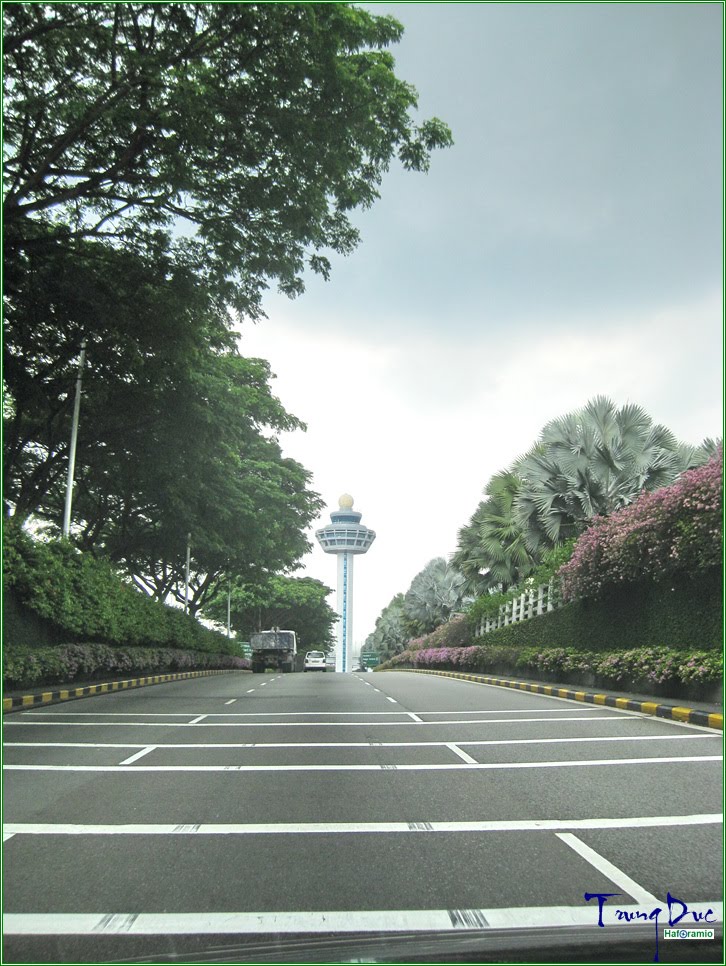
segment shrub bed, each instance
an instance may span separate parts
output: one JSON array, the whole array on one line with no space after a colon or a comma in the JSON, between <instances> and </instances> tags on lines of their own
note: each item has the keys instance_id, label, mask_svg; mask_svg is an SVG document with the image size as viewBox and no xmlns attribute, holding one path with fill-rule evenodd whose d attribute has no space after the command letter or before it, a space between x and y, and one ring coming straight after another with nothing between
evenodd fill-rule
<instances>
[{"instance_id":1,"label":"shrub bed","mask_svg":"<svg viewBox=\"0 0 726 966\"><path fill-rule=\"evenodd\" d=\"M214 653L229 653L235 646L223 635L207 628L179 609L165 605L149 597L120 576L110 562L79 551L66 541L47 543L33 540L27 533L10 524L6 526L3 536L4 568L4 591L13 601L11 615L22 616L23 608L45 623L49 631L40 643L50 643L51 632L59 643L102 642L110 645L183 648ZM24 629L20 620L12 618L3 629L3 641L6 646L33 645L35 641L20 638Z\"/></svg>"},{"instance_id":2,"label":"shrub bed","mask_svg":"<svg viewBox=\"0 0 726 966\"><path fill-rule=\"evenodd\" d=\"M5 690L14 690L41 685L72 683L74 681L126 675L130 676L196 670L219 669L249 670L250 661L232 655L167 648L113 647L100 643L84 643L23 650L8 650L4 654L3 680Z\"/></svg>"},{"instance_id":3,"label":"shrub bed","mask_svg":"<svg viewBox=\"0 0 726 966\"><path fill-rule=\"evenodd\" d=\"M709 461L702 466L684 473L672 485L650 492L642 492L632 504L616 511L607 517L597 517L577 541L571 557L558 571L564 599L599 597L605 588L647 580L657 582L672 581L675 575L687 574L692 577L721 565L723 551L722 530L723 505L722 450L720 446Z\"/></svg>"},{"instance_id":4,"label":"shrub bed","mask_svg":"<svg viewBox=\"0 0 726 966\"><path fill-rule=\"evenodd\" d=\"M711 694L723 678L723 654L714 650L688 650L663 647L636 648L615 652L584 651L573 648L521 648L502 646L472 646L460 648L425 648L405 651L377 668L425 668L523 676L528 675L536 679L556 682L568 679L589 686L608 687L665 696Z\"/></svg>"}]
</instances>

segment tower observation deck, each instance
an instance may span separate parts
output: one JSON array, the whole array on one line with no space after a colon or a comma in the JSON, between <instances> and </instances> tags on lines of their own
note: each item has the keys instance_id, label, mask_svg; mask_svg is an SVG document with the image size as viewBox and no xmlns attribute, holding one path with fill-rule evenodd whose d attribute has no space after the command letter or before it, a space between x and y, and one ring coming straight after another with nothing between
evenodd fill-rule
<instances>
[{"instance_id":1,"label":"tower observation deck","mask_svg":"<svg viewBox=\"0 0 726 966\"><path fill-rule=\"evenodd\" d=\"M330 513L331 524L316 531L316 538L325 552L338 556L337 608L339 616L337 628L336 659L336 671L350 672L352 639L353 587L353 557L368 551L376 536L375 532L361 523L362 513L353 510L353 498L346 493L339 498L339 509Z\"/></svg>"}]
</instances>

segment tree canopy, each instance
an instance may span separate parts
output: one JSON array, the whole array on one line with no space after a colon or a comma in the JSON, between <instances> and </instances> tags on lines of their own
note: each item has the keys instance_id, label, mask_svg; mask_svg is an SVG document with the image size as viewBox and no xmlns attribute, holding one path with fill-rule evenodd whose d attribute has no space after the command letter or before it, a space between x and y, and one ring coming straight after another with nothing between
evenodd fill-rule
<instances>
[{"instance_id":1,"label":"tree canopy","mask_svg":"<svg viewBox=\"0 0 726 966\"><path fill-rule=\"evenodd\" d=\"M449 620L453 614L461 609L465 600L465 578L442 557L433 559L414 578L404 597L404 612L411 626L416 628L419 633L427 633Z\"/></svg>"},{"instance_id":2,"label":"tree canopy","mask_svg":"<svg viewBox=\"0 0 726 966\"><path fill-rule=\"evenodd\" d=\"M333 627L337 619L337 613L327 604L327 596L333 591L319 581L312 578L298 578L276 575L261 583L252 585L238 584L231 586L230 609L231 626L243 640L248 639L252 633L274 627L284 628L297 631L298 645L301 649L328 649L333 643ZM221 623L226 622L227 606L227 590L223 585L204 608L204 615Z\"/></svg>"},{"instance_id":3,"label":"tree canopy","mask_svg":"<svg viewBox=\"0 0 726 966\"><path fill-rule=\"evenodd\" d=\"M62 243L26 252L9 274L6 298L5 376L7 392L5 418L5 507L20 523L30 516L44 521L55 534L62 512L77 356L82 336L89 340L77 458L73 537L80 547L104 554L132 574L140 585L163 601L170 594L182 601L187 533L192 533L191 609L195 612L229 567L249 580L295 566L309 545L303 532L319 512L320 499L308 489L309 473L296 462L283 457L276 434L303 426L270 392L270 370L266 361L243 358L237 351L222 307L192 269L170 259L164 250L143 257L93 240L75 241L76 257L70 263Z\"/></svg>"},{"instance_id":4,"label":"tree canopy","mask_svg":"<svg viewBox=\"0 0 726 966\"><path fill-rule=\"evenodd\" d=\"M359 240L349 213L374 203L384 173L395 159L409 170L426 171L432 150L451 144L450 130L437 119L414 123L417 92L397 76L388 46L401 39L401 24L344 3L4 3L4 247L6 327L4 349L5 513L21 525L31 519L56 536L61 513L80 345L87 343L71 537L78 546L109 558L156 598L182 601L187 534L191 535L190 611L198 612L231 577L242 587L270 587L272 575L292 571L309 545L304 532L322 507L305 468L282 455L278 435L304 426L272 395L268 363L239 355L234 327L240 316L260 317L262 293L274 282L288 295L301 293L306 270L328 276L330 252L348 254Z\"/></svg>"},{"instance_id":5,"label":"tree canopy","mask_svg":"<svg viewBox=\"0 0 726 966\"><path fill-rule=\"evenodd\" d=\"M431 150L451 144L449 128L436 118L415 125L410 113L418 106L415 88L395 76L393 57L385 48L401 39L402 26L390 16L375 16L345 3L66 3L4 3L4 135L6 147L4 213L6 240L14 251L48 243L48 238L101 237L140 247L158 243L158 233L185 226L188 238L176 246L187 253L237 308L251 316L260 314L260 294L272 279L289 295L302 291L305 268L327 276L330 266L325 250L349 254L359 239L347 213L374 203L383 174L395 157L409 170L426 171Z\"/></svg>"}]
</instances>

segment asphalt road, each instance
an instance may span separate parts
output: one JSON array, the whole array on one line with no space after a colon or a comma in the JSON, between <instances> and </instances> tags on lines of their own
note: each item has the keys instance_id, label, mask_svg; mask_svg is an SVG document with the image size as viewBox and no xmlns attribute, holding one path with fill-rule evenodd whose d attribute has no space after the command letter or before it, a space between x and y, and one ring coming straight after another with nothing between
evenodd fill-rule
<instances>
[{"instance_id":1,"label":"asphalt road","mask_svg":"<svg viewBox=\"0 0 726 966\"><path fill-rule=\"evenodd\" d=\"M719 732L622 711L445 678L399 672L368 674L221 675L97 697L6 716L4 735L5 962L110 961L168 953L182 960L218 957L209 950L234 949L233 961L244 961L243 949L270 936L494 931L498 934L580 928L606 945L626 928L614 910L659 912L660 925L668 925L667 893L689 908L679 925L695 927L695 914L722 919L722 744ZM680 962L685 943L661 940L660 960ZM598 899L584 900L584 894L618 894L602 901L604 926L598 927ZM713 956L699 961L721 961L720 943L713 942Z\"/></svg>"}]
</instances>

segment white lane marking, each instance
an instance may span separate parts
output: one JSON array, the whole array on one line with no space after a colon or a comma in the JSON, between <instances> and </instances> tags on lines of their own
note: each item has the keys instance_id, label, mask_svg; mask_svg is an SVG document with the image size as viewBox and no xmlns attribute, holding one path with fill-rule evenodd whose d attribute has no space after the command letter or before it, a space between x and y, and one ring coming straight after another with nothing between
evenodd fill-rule
<instances>
[{"instance_id":1,"label":"white lane marking","mask_svg":"<svg viewBox=\"0 0 726 966\"><path fill-rule=\"evenodd\" d=\"M260 727L268 728L299 727L307 728L318 727L334 727L413 726L412 720L399 721L366 721L352 722L346 721L280 722L207 722L198 726L202 728L237 727L241 728ZM73 721L65 722L24 721L14 720L4 722L4 727L71 727L76 726L95 727L159 727L170 728L187 727L191 722L180 723L130 722L87 722ZM568 723L582 721L607 720L613 723L634 723L637 719L633 717L615 717L611 715L600 715L552 719L548 718L532 718L515 722L523 725L540 722L557 723ZM415 722L416 725L440 727L451 725L494 724L513 725L512 719L475 719L457 720ZM406 712L396 712L399 716L409 714Z\"/></svg>"},{"instance_id":2,"label":"white lane marking","mask_svg":"<svg viewBox=\"0 0 726 966\"><path fill-rule=\"evenodd\" d=\"M252 693L255 689L253 688L246 690L246 693Z\"/></svg>"},{"instance_id":3,"label":"white lane marking","mask_svg":"<svg viewBox=\"0 0 726 966\"><path fill-rule=\"evenodd\" d=\"M390 702L394 703L398 703L396 700L391 697L387 696L386 699Z\"/></svg>"},{"instance_id":4,"label":"white lane marking","mask_svg":"<svg viewBox=\"0 0 726 966\"><path fill-rule=\"evenodd\" d=\"M123 935L268 934L351 932L375 933L394 932L447 931L542 928L561 926L597 926L599 908L591 905L481 909L401 910L342 910L310 911L195 913L6 913L3 918L4 934L9 935ZM650 907L603 903L603 925L616 925L616 908L630 913L650 912ZM710 922L723 920L723 903L715 901L689 903L689 910L704 915L711 910Z\"/></svg>"},{"instance_id":5,"label":"white lane marking","mask_svg":"<svg viewBox=\"0 0 726 966\"><path fill-rule=\"evenodd\" d=\"M648 828L723 825L723 816L720 812L688 815L560 820L516 820L424 822L289 823L267 824L256 823L202 824L97 824L5 823L4 835L259 835L282 834L366 834L411 833L420 831L466 833L542 831L546 832L636 828Z\"/></svg>"},{"instance_id":6,"label":"white lane marking","mask_svg":"<svg viewBox=\"0 0 726 966\"><path fill-rule=\"evenodd\" d=\"M255 742L235 743L231 742L209 743L159 743L154 747L180 749L239 748L328 748L395 747L399 748L414 747L446 747L449 743L445 741L396 741L377 742ZM719 735L710 734L680 735L661 735L581 737L561 738L458 740L458 746L496 746L523 745L612 742L627 742L658 741L721 740ZM4 743L2 747L85 748L140 748L147 747L145 743L61 742L44 742L21 741Z\"/></svg>"},{"instance_id":7,"label":"white lane marking","mask_svg":"<svg viewBox=\"0 0 726 966\"><path fill-rule=\"evenodd\" d=\"M194 725L200 722L205 718L207 717L206 713L198 716L191 721L190 721L186 724L193 725Z\"/></svg>"},{"instance_id":8,"label":"white lane marking","mask_svg":"<svg viewBox=\"0 0 726 966\"><path fill-rule=\"evenodd\" d=\"M119 772L127 774L138 772L221 772L229 771L252 772L295 771L366 771L389 770L429 771L444 770L495 770L640 765L699 763L722 761L722 756L705 756L640 758L591 760L530 762L439 764L323 764L267 765L167 765L127 767L96 765L3 764L3 770L103 772Z\"/></svg>"},{"instance_id":9,"label":"white lane marking","mask_svg":"<svg viewBox=\"0 0 726 966\"><path fill-rule=\"evenodd\" d=\"M3 832L3 843L7 841L13 837L15 833L13 832Z\"/></svg>"},{"instance_id":10,"label":"white lane marking","mask_svg":"<svg viewBox=\"0 0 726 966\"><path fill-rule=\"evenodd\" d=\"M269 682L264 682L260 684L260 687L267 686L265 685Z\"/></svg>"},{"instance_id":11,"label":"white lane marking","mask_svg":"<svg viewBox=\"0 0 726 966\"><path fill-rule=\"evenodd\" d=\"M375 692L380 693L380 689L378 689L374 687L375 688L373 688Z\"/></svg>"},{"instance_id":12,"label":"white lane marking","mask_svg":"<svg viewBox=\"0 0 726 966\"><path fill-rule=\"evenodd\" d=\"M231 704L236 702L237 699L235 698L232 699L225 702L225 705L231 705Z\"/></svg>"},{"instance_id":13,"label":"white lane marking","mask_svg":"<svg viewBox=\"0 0 726 966\"><path fill-rule=\"evenodd\" d=\"M408 714L411 719L419 723L423 723L421 718L413 712L409 712Z\"/></svg>"},{"instance_id":14,"label":"white lane marking","mask_svg":"<svg viewBox=\"0 0 726 966\"><path fill-rule=\"evenodd\" d=\"M119 763L122 765L127 765L143 757L155 749L156 746L148 746L143 749L137 752Z\"/></svg>"},{"instance_id":15,"label":"white lane marking","mask_svg":"<svg viewBox=\"0 0 726 966\"><path fill-rule=\"evenodd\" d=\"M583 858L598 871L640 904L647 904L652 908L659 905L659 900L631 878L624 872L588 846L570 832L557 833L557 837Z\"/></svg>"},{"instance_id":16,"label":"white lane marking","mask_svg":"<svg viewBox=\"0 0 726 966\"><path fill-rule=\"evenodd\" d=\"M290 711L288 712L268 712L206 713L208 717L308 717L312 716L327 717L349 716L353 715L364 716L391 716L400 715L409 712L379 711L349 711L345 712L315 711ZM45 717L58 716L89 717L189 717L196 712L79 712L65 711L31 712L22 712L22 716L33 715ZM441 714L475 715L480 714L530 714L534 713L561 714L567 712L572 714L589 709L583 708L568 709L515 711L422 711L414 712L420 715ZM591 710L604 710L601 708L592 708ZM248 694L255 688L247 690ZM614 711L618 709L603 709Z\"/></svg>"},{"instance_id":17,"label":"white lane marking","mask_svg":"<svg viewBox=\"0 0 726 966\"><path fill-rule=\"evenodd\" d=\"M446 746L455 754L459 757L464 761L470 764L477 764L476 759L469 755L460 748L454 743L448 743Z\"/></svg>"}]
</instances>

